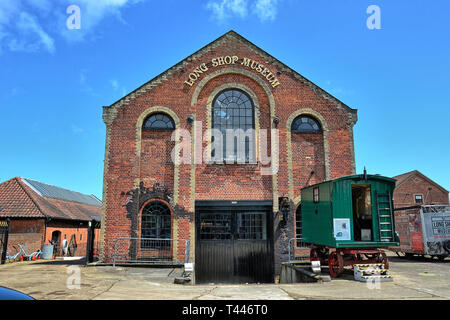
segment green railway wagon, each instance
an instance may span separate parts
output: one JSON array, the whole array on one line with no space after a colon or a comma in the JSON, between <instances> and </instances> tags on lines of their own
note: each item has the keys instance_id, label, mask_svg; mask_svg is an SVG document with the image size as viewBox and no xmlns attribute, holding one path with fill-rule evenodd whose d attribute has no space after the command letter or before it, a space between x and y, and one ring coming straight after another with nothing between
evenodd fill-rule
<instances>
[{"instance_id":1,"label":"green railway wagon","mask_svg":"<svg viewBox=\"0 0 450 320\"><path fill-rule=\"evenodd\" d=\"M399 245L399 238L395 231L392 196L396 180L378 175L369 175L365 174L346 176L307 187L301 190L301 217L303 234L302 235L303 241L311 245L311 260L320 260L329 264L331 276L337 276L343 272L343 267L360 263L384 263L388 268L388 260L382 248L390 247Z\"/></svg>"}]
</instances>

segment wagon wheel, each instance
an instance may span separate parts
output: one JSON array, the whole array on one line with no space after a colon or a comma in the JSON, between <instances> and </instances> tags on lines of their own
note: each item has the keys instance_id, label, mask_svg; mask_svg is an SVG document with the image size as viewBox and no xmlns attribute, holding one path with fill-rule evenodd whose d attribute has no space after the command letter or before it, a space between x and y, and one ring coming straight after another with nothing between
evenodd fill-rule
<instances>
[{"instance_id":1,"label":"wagon wheel","mask_svg":"<svg viewBox=\"0 0 450 320\"><path fill-rule=\"evenodd\" d=\"M384 253L386 252L380 252L377 259L378 261L378 263L380 263L384 264L385 268L385 269L389 269L389 261L386 254Z\"/></svg>"},{"instance_id":2,"label":"wagon wheel","mask_svg":"<svg viewBox=\"0 0 450 320\"><path fill-rule=\"evenodd\" d=\"M443 261L444 261L447 256L445 255L438 255L438 260L442 262Z\"/></svg>"},{"instance_id":3,"label":"wagon wheel","mask_svg":"<svg viewBox=\"0 0 450 320\"><path fill-rule=\"evenodd\" d=\"M319 261L321 260L317 251L315 248L311 248L310 253L310 261Z\"/></svg>"},{"instance_id":4,"label":"wagon wheel","mask_svg":"<svg viewBox=\"0 0 450 320\"><path fill-rule=\"evenodd\" d=\"M329 270L331 276L335 278L339 276L339 275L343 273L344 266L343 265L343 257L335 251L334 251L332 252L331 252L328 258Z\"/></svg>"},{"instance_id":5,"label":"wagon wheel","mask_svg":"<svg viewBox=\"0 0 450 320\"><path fill-rule=\"evenodd\" d=\"M323 247L314 247L316 248L311 248L310 253L310 261L320 261L322 265L325 261L326 262L327 255Z\"/></svg>"}]
</instances>

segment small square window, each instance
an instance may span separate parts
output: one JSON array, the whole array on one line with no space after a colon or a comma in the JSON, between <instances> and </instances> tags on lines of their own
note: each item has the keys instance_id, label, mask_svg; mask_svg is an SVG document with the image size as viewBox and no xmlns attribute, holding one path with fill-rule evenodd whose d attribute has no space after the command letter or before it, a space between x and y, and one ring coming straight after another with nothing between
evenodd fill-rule
<instances>
[{"instance_id":1,"label":"small square window","mask_svg":"<svg viewBox=\"0 0 450 320\"><path fill-rule=\"evenodd\" d=\"M423 204L423 196L421 195L415 195L415 203L418 204Z\"/></svg>"},{"instance_id":2,"label":"small square window","mask_svg":"<svg viewBox=\"0 0 450 320\"><path fill-rule=\"evenodd\" d=\"M313 190L313 201L314 203L318 203L319 201L319 187L315 187Z\"/></svg>"}]
</instances>

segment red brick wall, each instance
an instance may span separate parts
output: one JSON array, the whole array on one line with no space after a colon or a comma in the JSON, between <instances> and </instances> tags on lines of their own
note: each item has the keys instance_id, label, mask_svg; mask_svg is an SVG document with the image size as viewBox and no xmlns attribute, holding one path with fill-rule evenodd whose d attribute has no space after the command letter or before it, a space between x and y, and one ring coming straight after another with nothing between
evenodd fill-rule
<instances>
[{"instance_id":1,"label":"red brick wall","mask_svg":"<svg viewBox=\"0 0 450 320\"><path fill-rule=\"evenodd\" d=\"M449 196L448 192L445 192L427 180L417 175L415 175L407 180L394 190L394 206L398 208L412 206L416 205L415 200L415 195L420 194L423 196L424 204L449 204Z\"/></svg>"},{"instance_id":2,"label":"red brick wall","mask_svg":"<svg viewBox=\"0 0 450 320\"><path fill-rule=\"evenodd\" d=\"M107 143L107 157L104 180L105 184L104 207L106 212L104 230L105 262L110 262L113 243L118 237L131 236L136 225L133 219L140 211L140 201L136 195L136 182L145 181L145 186L150 187L153 181L169 186L173 190L171 182L174 167L167 165L168 134L161 132L143 135L141 160L136 158L136 124L140 115L150 107L163 106L172 110L180 118L181 128L190 130L191 126L185 119L196 111L196 121L202 121L203 133L206 129L207 112L206 107L208 99L214 89L225 83L239 83L251 89L258 98L260 110L259 120L261 129L271 128L269 96L257 81L241 74L223 74L210 80L200 91L195 108L191 108L191 99L200 79L191 87L185 84L189 73L201 63L210 61L218 56L231 55L253 59L267 66L277 77L281 84L274 88L270 87L275 105L275 114L279 119L279 154L278 193L280 197L289 195L288 153L286 143L286 128L289 117L298 109L311 109L320 114L325 119L328 128L329 154L329 173L331 178L352 174L354 167L352 125L348 109L340 105L306 82L298 79L281 65L268 64L265 57L258 54L251 48L240 41L230 39L224 43L213 48L194 60L187 60L182 70L174 72L155 87L131 99L129 103L118 107L116 117L108 127L110 134ZM260 175L260 165L210 165L200 164L195 166L195 200L273 200L273 192L272 177ZM325 152L322 138L305 136L293 138L293 156L295 194L297 197L300 188L310 174L312 167L316 172L314 183L325 178ZM175 237L194 240L189 228L191 224L194 210L191 206L191 164L181 164L179 168L179 206L189 214L181 219ZM246 70L266 81L259 73L236 64L230 67ZM205 76L218 70L224 70L230 66L220 66L213 69L208 65L210 69ZM289 236L293 236L292 227Z\"/></svg>"},{"instance_id":3,"label":"red brick wall","mask_svg":"<svg viewBox=\"0 0 450 320\"><path fill-rule=\"evenodd\" d=\"M52 233L56 231L61 232L59 245L59 249L57 252L57 256L62 256L63 254L61 250L62 240L66 239L69 243L73 234L74 234L76 239L77 247L76 256L86 256L86 250L88 234L87 222L79 223L81 222L68 222L50 221L47 226L46 233L46 237L45 244L50 244L49 240L53 239L52 238ZM95 229L95 241L99 242L100 236L100 229Z\"/></svg>"},{"instance_id":4,"label":"red brick wall","mask_svg":"<svg viewBox=\"0 0 450 320\"><path fill-rule=\"evenodd\" d=\"M323 133L316 133L304 134L292 133L291 137L292 145L293 180L294 190L294 197L298 197L301 193L301 189L305 187L325 180L325 160L323 140ZM314 174L310 173L314 170Z\"/></svg>"},{"instance_id":5,"label":"red brick wall","mask_svg":"<svg viewBox=\"0 0 450 320\"><path fill-rule=\"evenodd\" d=\"M174 165L171 158L171 153L174 147L175 143L171 138L172 131L142 131L142 149L140 161L140 176L145 182L145 186L151 188L157 182L173 190L174 174Z\"/></svg>"},{"instance_id":6,"label":"red brick wall","mask_svg":"<svg viewBox=\"0 0 450 320\"><path fill-rule=\"evenodd\" d=\"M42 239L43 239L44 221L43 219L14 219L10 221L10 225L8 241L8 247L9 255L13 255L18 252L19 249L18 244L24 245L26 250L27 248L29 254L38 250L41 249Z\"/></svg>"},{"instance_id":7,"label":"red brick wall","mask_svg":"<svg viewBox=\"0 0 450 320\"><path fill-rule=\"evenodd\" d=\"M24 247L28 254L42 249L42 244L50 244L49 240L52 240L52 232L57 231L61 231L60 247L64 238L70 241L72 234L75 234L78 247L77 248L76 256L86 256L87 235L87 223L51 221L50 221L45 229L45 224L43 219L12 219L10 223L10 228L8 240L8 254L13 255L18 252L19 248L18 244L20 244ZM94 249L98 254L100 238L100 229L95 230ZM57 254L59 256L63 254L60 249Z\"/></svg>"}]
</instances>

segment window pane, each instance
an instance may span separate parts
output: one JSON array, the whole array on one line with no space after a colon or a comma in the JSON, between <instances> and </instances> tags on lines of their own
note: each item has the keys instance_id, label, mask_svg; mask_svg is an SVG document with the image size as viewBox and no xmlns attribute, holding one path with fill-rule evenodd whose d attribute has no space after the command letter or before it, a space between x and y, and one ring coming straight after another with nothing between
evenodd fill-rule
<instances>
[{"instance_id":1,"label":"window pane","mask_svg":"<svg viewBox=\"0 0 450 320\"><path fill-rule=\"evenodd\" d=\"M237 238L243 240L266 240L266 221L264 213L256 212L245 212L241 213L238 213L237 218L237 228L238 226L237 234Z\"/></svg>"},{"instance_id":2,"label":"window pane","mask_svg":"<svg viewBox=\"0 0 450 320\"><path fill-rule=\"evenodd\" d=\"M159 201L155 201L151 202L145 206L142 212L141 223L141 238L166 239L171 239L171 215L169 207L164 203ZM170 241L157 241L141 240L141 249L155 249L156 242L159 249L163 249L168 246L170 248Z\"/></svg>"},{"instance_id":3,"label":"window pane","mask_svg":"<svg viewBox=\"0 0 450 320\"><path fill-rule=\"evenodd\" d=\"M319 123L314 119L312 117L306 116L298 116L293 122L291 126L291 130L292 132L303 133L317 133L321 132L321 128Z\"/></svg>"},{"instance_id":4,"label":"window pane","mask_svg":"<svg viewBox=\"0 0 450 320\"><path fill-rule=\"evenodd\" d=\"M172 119L172 118L167 115L162 113L157 113L159 114L154 114L150 116L144 121L143 125L143 129L146 130L173 130L175 129L175 125Z\"/></svg>"},{"instance_id":5,"label":"window pane","mask_svg":"<svg viewBox=\"0 0 450 320\"><path fill-rule=\"evenodd\" d=\"M317 187L316 186L313 190L313 201L314 203L318 203L319 201L319 188Z\"/></svg>"},{"instance_id":6,"label":"window pane","mask_svg":"<svg viewBox=\"0 0 450 320\"><path fill-rule=\"evenodd\" d=\"M200 231L199 238L202 240L230 240L232 235L231 228L231 214L202 214L200 218Z\"/></svg>"},{"instance_id":7,"label":"window pane","mask_svg":"<svg viewBox=\"0 0 450 320\"><path fill-rule=\"evenodd\" d=\"M235 130L240 129L245 130L254 129L253 110L253 104L249 96L241 90L235 89L228 89L218 94L213 103L213 108L212 112L213 116L213 129L219 129L224 135L223 140L224 156L226 155L225 134L226 136L225 129L233 129ZM235 139L231 149L228 152L231 158L237 158L238 143L246 143L242 140ZM254 150L254 142L252 141L250 146L246 149L245 158L248 159L251 150ZM222 121L218 118L222 116Z\"/></svg>"}]
</instances>

